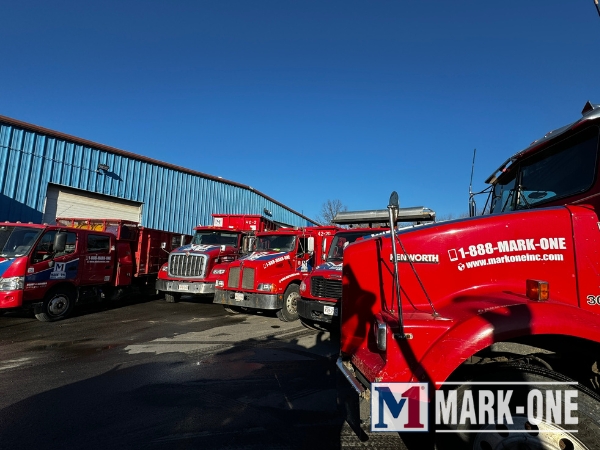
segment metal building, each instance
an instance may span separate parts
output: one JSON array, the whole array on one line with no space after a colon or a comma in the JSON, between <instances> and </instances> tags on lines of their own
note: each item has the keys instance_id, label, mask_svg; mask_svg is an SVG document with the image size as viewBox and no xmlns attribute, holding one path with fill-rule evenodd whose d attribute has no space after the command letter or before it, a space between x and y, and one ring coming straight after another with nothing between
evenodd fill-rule
<instances>
[{"instance_id":1,"label":"metal building","mask_svg":"<svg viewBox=\"0 0 600 450\"><path fill-rule=\"evenodd\" d=\"M211 213L261 214L277 222L292 226L305 226L315 224L312 220L249 186L230 181L54 131L0 115L0 221L44 222L51 223L58 217L120 218L137 221L147 227L189 234L193 226L212 224Z\"/></svg>"}]
</instances>

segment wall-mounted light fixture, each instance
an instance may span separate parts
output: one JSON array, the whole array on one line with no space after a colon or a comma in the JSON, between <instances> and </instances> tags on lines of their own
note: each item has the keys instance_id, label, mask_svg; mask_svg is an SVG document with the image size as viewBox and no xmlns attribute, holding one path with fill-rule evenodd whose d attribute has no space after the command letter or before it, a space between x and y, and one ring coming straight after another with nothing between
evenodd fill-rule
<instances>
[{"instance_id":1,"label":"wall-mounted light fixture","mask_svg":"<svg viewBox=\"0 0 600 450\"><path fill-rule=\"evenodd\" d=\"M266 208L263 209L264 214L270 217L272 216L272 212Z\"/></svg>"},{"instance_id":2,"label":"wall-mounted light fixture","mask_svg":"<svg viewBox=\"0 0 600 450\"><path fill-rule=\"evenodd\" d=\"M110 168L108 165L99 163L97 167L97 172L100 173L104 172L108 172ZM103 172L100 172L101 171Z\"/></svg>"}]
</instances>

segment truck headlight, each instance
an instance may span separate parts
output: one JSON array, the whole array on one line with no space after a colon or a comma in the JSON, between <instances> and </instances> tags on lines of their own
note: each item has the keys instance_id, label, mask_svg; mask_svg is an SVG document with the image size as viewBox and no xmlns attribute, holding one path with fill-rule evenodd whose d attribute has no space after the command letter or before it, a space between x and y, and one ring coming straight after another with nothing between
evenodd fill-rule
<instances>
[{"instance_id":1,"label":"truck headlight","mask_svg":"<svg viewBox=\"0 0 600 450\"><path fill-rule=\"evenodd\" d=\"M23 289L24 285L24 277L12 277L8 278L0 278L0 291L8 291L19 290Z\"/></svg>"},{"instance_id":2,"label":"truck headlight","mask_svg":"<svg viewBox=\"0 0 600 450\"><path fill-rule=\"evenodd\" d=\"M266 291L270 292L275 290L275 285L271 283L262 283L257 286L257 290L260 291Z\"/></svg>"},{"instance_id":3,"label":"truck headlight","mask_svg":"<svg viewBox=\"0 0 600 450\"><path fill-rule=\"evenodd\" d=\"M224 269L216 269L211 272L215 275L221 275L225 273L227 271Z\"/></svg>"},{"instance_id":4,"label":"truck headlight","mask_svg":"<svg viewBox=\"0 0 600 450\"><path fill-rule=\"evenodd\" d=\"M222 280L216 280L215 284L217 288L218 287L224 287L224 281Z\"/></svg>"}]
</instances>

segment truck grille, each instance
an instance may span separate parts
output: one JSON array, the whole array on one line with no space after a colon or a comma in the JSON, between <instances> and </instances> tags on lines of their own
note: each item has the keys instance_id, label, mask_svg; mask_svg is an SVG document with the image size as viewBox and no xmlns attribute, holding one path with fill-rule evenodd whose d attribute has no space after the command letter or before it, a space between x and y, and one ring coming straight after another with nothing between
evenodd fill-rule
<instances>
[{"instance_id":1,"label":"truck grille","mask_svg":"<svg viewBox=\"0 0 600 450\"><path fill-rule=\"evenodd\" d=\"M242 288L245 289L254 289L255 269L249 268L245 268L243 269L242 280Z\"/></svg>"},{"instance_id":2,"label":"truck grille","mask_svg":"<svg viewBox=\"0 0 600 450\"><path fill-rule=\"evenodd\" d=\"M330 298L340 299L342 296L342 280L325 279L324 277L312 277L310 282L311 286L311 294L313 297Z\"/></svg>"},{"instance_id":3,"label":"truck grille","mask_svg":"<svg viewBox=\"0 0 600 450\"><path fill-rule=\"evenodd\" d=\"M230 288L236 288L238 287L239 279L240 268L238 267L234 267L230 268L228 277L227 286Z\"/></svg>"},{"instance_id":4,"label":"truck grille","mask_svg":"<svg viewBox=\"0 0 600 450\"><path fill-rule=\"evenodd\" d=\"M207 256L200 254L171 254L169 257L168 272L171 277L199 278L203 278L207 275L205 273Z\"/></svg>"}]
</instances>

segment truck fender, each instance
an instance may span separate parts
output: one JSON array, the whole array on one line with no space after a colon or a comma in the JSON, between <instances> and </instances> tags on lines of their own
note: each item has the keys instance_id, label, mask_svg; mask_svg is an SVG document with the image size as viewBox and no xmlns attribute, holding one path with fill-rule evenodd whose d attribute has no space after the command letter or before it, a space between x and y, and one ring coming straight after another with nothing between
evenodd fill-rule
<instances>
[{"instance_id":1,"label":"truck fender","mask_svg":"<svg viewBox=\"0 0 600 450\"><path fill-rule=\"evenodd\" d=\"M600 322L597 315L568 304L551 302L529 302L476 312L469 318L458 323L441 336L427 351L413 374L412 381L444 382L466 359L495 343L523 336L534 335L562 335L579 338L600 344Z\"/></svg>"}]
</instances>

